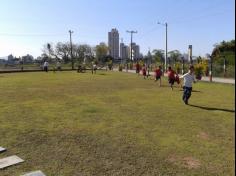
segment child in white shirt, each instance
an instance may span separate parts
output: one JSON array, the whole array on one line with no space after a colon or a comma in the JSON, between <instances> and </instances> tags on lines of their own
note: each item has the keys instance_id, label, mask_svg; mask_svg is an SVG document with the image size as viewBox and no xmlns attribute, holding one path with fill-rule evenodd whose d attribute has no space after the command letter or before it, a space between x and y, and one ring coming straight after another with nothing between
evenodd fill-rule
<instances>
[{"instance_id":1,"label":"child in white shirt","mask_svg":"<svg viewBox=\"0 0 236 176\"><path fill-rule=\"evenodd\" d=\"M188 104L188 101L191 95L192 89L192 83L193 83L197 82L195 81L194 72L194 67L191 65L189 68L189 72L180 77L181 78L185 79L184 80L183 89L184 89L183 96L182 98L185 104Z\"/></svg>"}]
</instances>

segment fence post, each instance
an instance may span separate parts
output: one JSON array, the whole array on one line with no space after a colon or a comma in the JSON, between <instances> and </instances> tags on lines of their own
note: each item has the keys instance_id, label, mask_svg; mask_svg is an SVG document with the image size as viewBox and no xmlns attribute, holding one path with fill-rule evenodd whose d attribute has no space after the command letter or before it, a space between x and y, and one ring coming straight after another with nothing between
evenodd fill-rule
<instances>
[{"instance_id":1,"label":"fence post","mask_svg":"<svg viewBox=\"0 0 236 176\"><path fill-rule=\"evenodd\" d=\"M225 56L223 56L224 60L224 67L223 65L224 69L224 77L226 77L226 60Z\"/></svg>"},{"instance_id":2,"label":"fence post","mask_svg":"<svg viewBox=\"0 0 236 176\"><path fill-rule=\"evenodd\" d=\"M210 56L210 70L209 74L210 78L210 82L212 82L212 56Z\"/></svg>"}]
</instances>

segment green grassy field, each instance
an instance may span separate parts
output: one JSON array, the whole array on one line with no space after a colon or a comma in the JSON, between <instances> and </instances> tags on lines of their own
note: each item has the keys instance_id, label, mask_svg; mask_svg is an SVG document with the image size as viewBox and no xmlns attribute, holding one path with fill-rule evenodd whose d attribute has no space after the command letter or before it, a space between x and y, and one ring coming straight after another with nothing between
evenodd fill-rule
<instances>
[{"instance_id":1,"label":"green grassy field","mask_svg":"<svg viewBox=\"0 0 236 176\"><path fill-rule=\"evenodd\" d=\"M101 176L122 176L133 175L137 176L190 175L218 175L227 176L234 175L235 158L235 117L235 98L234 85L229 85L199 82L194 85L192 96L187 106L181 100L182 92L179 87L175 87L173 91L167 86L167 80L163 81L164 86L160 87L152 80L145 80L135 74L112 72L98 72L95 76L90 73L79 74L75 72L45 73L41 72L37 73L0 74L0 146L8 148L7 152L1 153L0 158L12 155L17 155L26 161L16 166L9 167L0 171L0 176L17 176L33 170L42 170L47 176L88 176L92 175Z\"/></svg>"}]
</instances>

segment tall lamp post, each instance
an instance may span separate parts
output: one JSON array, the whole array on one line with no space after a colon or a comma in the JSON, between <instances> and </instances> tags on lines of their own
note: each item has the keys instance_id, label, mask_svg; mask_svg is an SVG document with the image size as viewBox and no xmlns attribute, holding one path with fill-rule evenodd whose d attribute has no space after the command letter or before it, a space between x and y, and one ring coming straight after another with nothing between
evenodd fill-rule
<instances>
[{"instance_id":1,"label":"tall lamp post","mask_svg":"<svg viewBox=\"0 0 236 176\"><path fill-rule=\"evenodd\" d=\"M166 28L166 45L165 58L165 66L164 70L166 73L167 69L167 51L168 53L167 48L168 45L167 40L167 30L168 24L166 23L162 23L158 22L157 24L164 25Z\"/></svg>"}]
</instances>

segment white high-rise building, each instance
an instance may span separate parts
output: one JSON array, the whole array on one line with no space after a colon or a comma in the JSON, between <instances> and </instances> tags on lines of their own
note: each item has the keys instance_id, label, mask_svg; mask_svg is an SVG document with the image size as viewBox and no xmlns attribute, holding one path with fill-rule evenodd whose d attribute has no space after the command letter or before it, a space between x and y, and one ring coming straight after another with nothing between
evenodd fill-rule
<instances>
[{"instance_id":1,"label":"white high-rise building","mask_svg":"<svg viewBox=\"0 0 236 176\"><path fill-rule=\"evenodd\" d=\"M120 59L123 61L129 58L129 47L123 43L120 43Z\"/></svg>"},{"instance_id":2,"label":"white high-rise building","mask_svg":"<svg viewBox=\"0 0 236 176\"><path fill-rule=\"evenodd\" d=\"M110 31L112 32L108 32L108 43L109 53L115 60L119 59L119 34L117 29L115 28Z\"/></svg>"},{"instance_id":3,"label":"white high-rise building","mask_svg":"<svg viewBox=\"0 0 236 176\"><path fill-rule=\"evenodd\" d=\"M139 45L136 45L136 43L132 43L132 58L130 59L135 60L140 59L140 49ZM130 51L129 53L129 59L130 57Z\"/></svg>"}]
</instances>

